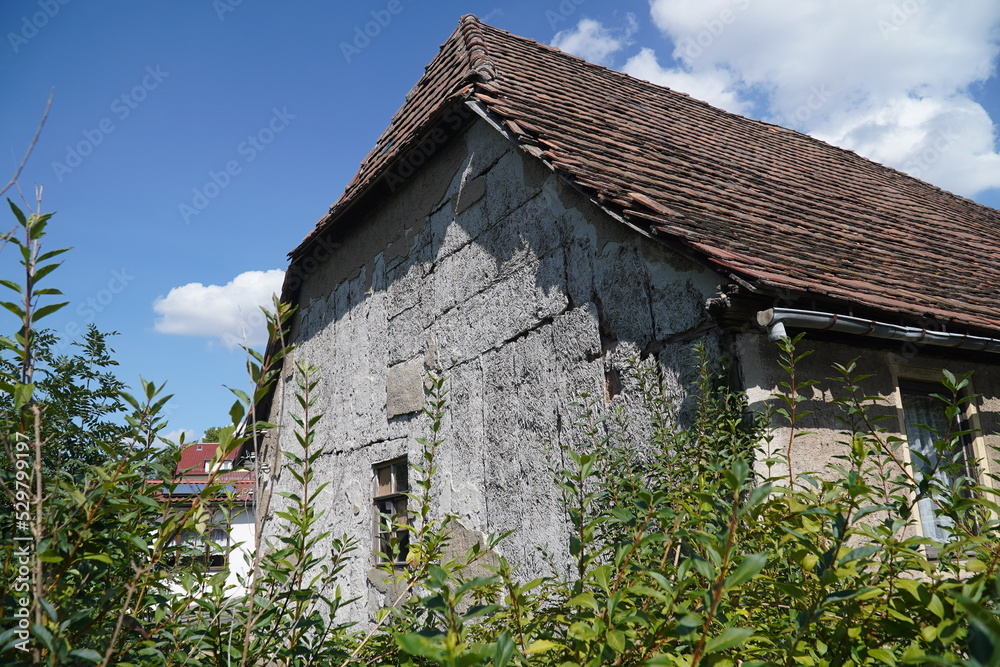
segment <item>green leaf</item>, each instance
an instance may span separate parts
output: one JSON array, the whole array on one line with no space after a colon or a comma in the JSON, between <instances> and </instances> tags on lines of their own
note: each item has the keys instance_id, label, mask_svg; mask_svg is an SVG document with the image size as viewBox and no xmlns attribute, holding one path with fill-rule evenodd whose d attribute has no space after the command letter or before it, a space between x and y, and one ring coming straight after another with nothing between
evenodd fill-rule
<instances>
[{"instance_id":1,"label":"green leaf","mask_svg":"<svg viewBox=\"0 0 1000 667\"><path fill-rule=\"evenodd\" d=\"M578 621L571 624L568 629L569 636L586 642L591 642L599 635L591 624L582 621Z\"/></svg>"},{"instance_id":2,"label":"green leaf","mask_svg":"<svg viewBox=\"0 0 1000 667\"><path fill-rule=\"evenodd\" d=\"M848 552L838 563L838 567L841 567L850 562L866 557L875 553L881 549L881 547L877 545L869 545L867 546L857 547Z\"/></svg>"},{"instance_id":3,"label":"green leaf","mask_svg":"<svg viewBox=\"0 0 1000 667\"><path fill-rule=\"evenodd\" d=\"M724 586L726 588L733 588L755 577L766 566L768 558L766 553L758 553L745 556L737 568L726 580Z\"/></svg>"},{"instance_id":4,"label":"green leaf","mask_svg":"<svg viewBox=\"0 0 1000 667\"><path fill-rule=\"evenodd\" d=\"M0 306L6 309L12 313L20 319L23 320L25 315L24 310L19 306L11 302L0 302Z\"/></svg>"},{"instance_id":5,"label":"green leaf","mask_svg":"<svg viewBox=\"0 0 1000 667\"><path fill-rule=\"evenodd\" d=\"M231 392L238 397L241 402L246 405L249 405L251 402L250 398L245 391L227 386L226 388Z\"/></svg>"},{"instance_id":6,"label":"green leaf","mask_svg":"<svg viewBox=\"0 0 1000 667\"><path fill-rule=\"evenodd\" d=\"M37 240L43 237L45 233L45 229L52 214L34 215L33 213L29 218L27 228L29 232L29 238L32 240Z\"/></svg>"},{"instance_id":7,"label":"green leaf","mask_svg":"<svg viewBox=\"0 0 1000 667\"><path fill-rule=\"evenodd\" d=\"M59 310L68 304L68 302L61 302L63 303L52 304L41 307L34 311L32 321L37 321Z\"/></svg>"},{"instance_id":8,"label":"green leaf","mask_svg":"<svg viewBox=\"0 0 1000 667\"><path fill-rule=\"evenodd\" d=\"M113 562L109 555L102 553L96 553L92 554L89 554L83 557L87 560L92 560L109 564L113 564Z\"/></svg>"},{"instance_id":9,"label":"green leaf","mask_svg":"<svg viewBox=\"0 0 1000 667\"><path fill-rule=\"evenodd\" d=\"M705 646L705 654L725 650L736 647L742 644L754 634L754 630L750 628L739 628L731 627L725 629L722 634L708 641Z\"/></svg>"},{"instance_id":10,"label":"green leaf","mask_svg":"<svg viewBox=\"0 0 1000 667\"><path fill-rule=\"evenodd\" d=\"M62 263L55 263L37 267L32 278L36 284L49 274L61 266Z\"/></svg>"},{"instance_id":11,"label":"green leaf","mask_svg":"<svg viewBox=\"0 0 1000 667\"><path fill-rule=\"evenodd\" d=\"M497 639L495 648L493 664L497 667L506 667L512 658L516 649L515 643L508 631L504 631Z\"/></svg>"},{"instance_id":12,"label":"green leaf","mask_svg":"<svg viewBox=\"0 0 1000 667\"><path fill-rule=\"evenodd\" d=\"M23 293L23 289L21 285L15 282L8 280L0 280L0 285L6 287L19 294Z\"/></svg>"},{"instance_id":13,"label":"green leaf","mask_svg":"<svg viewBox=\"0 0 1000 667\"><path fill-rule=\"evenodd\" d=\"M37 258L36 263L39 263L47 261L57 256L70 250L72 248L62 248L47 252L41 255Z\"/></svg>"},{"instance_id":14,"label":"green leaf","mask_svg":"<svg viewBox=\"0 0 1000 667\"><path fill-rule=\"evenodd\" d=\"M596 611L599 609L598 604L592 592L588 591L577 595L567 602L568 605L572 606L589 607Z\"/></svg>"},{"instance_id":15,"label":"green leaf","mask_svg":"<svg viewBox=\"0 0 1000 667\"><path fill-rule=\"evenodd\" d=\"M20 226L25 227L27 226L27 221L22 211L8 198L7 200L10 207L12 211L17 219Z\"/></svg>"},{"instance_id":16,"label":"green leaf","mask_svg":"<svg viewBox=\"0 0 1000 667\"><path fill-rule=\"evenodd\" d=\"M927 605L927 609L939 618L944 620L945 616L945 611L944 606L940 598L935 593L931 598Z\"/></svg>"},{"instance_id":17,"label":"green leaf","mask_svg":"<svg viewBox=\"0 0 1000 667\"><path fill-rule=\"evenodd\" d=\"M880 649L873 649L868 651L868 656L876 659L890 665L897 665L896 660L894 655L888 650L878 648Z\"/></svg>"},{"instance_id":18,"label":"green leaf","mask_svg":"<svg viewBox=\"0 0 1000 667\"><path fill-rule=\"evenodd\" d=\"M32 634L41 642L44 647L50 651L53 651L53 636L50 630L44 626L39 624L32 624L31 627Z\"/></svg>"},{"instance_id":19,"label":"green leaf","mask_svg":"<svg viewBox=\"0 0 1000 667\"><path fill-rule=\"evenodd\" d=\"M619 630L612 630L606 634L606 643L617 653L623 653L625 650L625 637L623 632Z\"/></svg>"},{"instance_id":20,"label":"green leaf","mask_svg":"<svg viewBox=\"0 0 1000 667\"><path fill-rule=\"evenodd\" d=\"M435 660L439 660L444 657L444 653L438 644L419 634L415 633L395 635L395 640L402 650L411 655L415 655Z\"/></svg>"},{"instance_id":21,"label":"green leaf","mask_svg":"<svg viewBox=\"0 0 1000 667\"><path fill-rule=\"evenodd\" d=\"M90 661L96 664L100 664L103 660L103 656L93 649L86 648L82 649L77 649L70 651L68 655L80 658L81 659Z\"/></svg>"},{"instance_id":22,"label":"green leaf","mask_svg":"<svg viewBox=\"0 0 1000 667\"><path fill-rule=\"evenodd\" d=\"M982 560L975 558L969 558L965 563L965 569L969 572L981 572L987 570L987 565Z\"/></svg>"},{"instance_id":23,"label":"green leaf","mask_svg":"<svg viewBox=\"0 0 1000 667\"><path fill-rule=\"evenodd\" d=\"M51 621L56 622L58 621L58 614L55 608L50 601L44 598L39 598L38 602L45 612Z\"/></svg>"},{"instance_id":24,"label":"green leaf","mask_svg":"<svg viewBox=\"0 0 1000 667\"><path fill-rule=\"evenodd\" d=\"M596 568L593 572L593 576L599 586L605 591L610 591L610 568L605 565Z\"/></svg>"},{"instance_id":25,"label":"green leaf","mask_svg":"<svg viewBox=\"0 0 1000 667\"><path fill-rule=\"evenodd\" d=\"M238 400L233 403L230 409L229 414L231 421L235 424L240 423L245 415L245 411L244 404Z\"/></svg>"},{"instance_id":26,"label":"green leaf","mask_svg":"<svg viewBox=\"0 0 1000 667\"><path fill-rule=\"evenodd\" d=\"M34 384L16 384L14 388L15 410L19 410L29 403L31 401L35 387Z\"/></svg>"},{"instance_id":27,"label":"green leaf","mask_svg":"<svg viewBox=\"0 0 1000 667\"><path fill-rule=\"evenodd\" d=\"M628 509L620 507L615 507L610 510L611 514L619 520L624 523L629 523L634 520L634 515Z\"/></svg>"},{"instance_id":28,"label":"green leaf","mask_svg":"<svg viewBox=\"0 0 1000 667\"><path fill-rule=\"evenodd\" d=\"M526 655L532 655L551 650L555 648L559 648L561 645L553 641L542 639L540 639L533 642L525 651Z\"/></svg>"}]
</instances>

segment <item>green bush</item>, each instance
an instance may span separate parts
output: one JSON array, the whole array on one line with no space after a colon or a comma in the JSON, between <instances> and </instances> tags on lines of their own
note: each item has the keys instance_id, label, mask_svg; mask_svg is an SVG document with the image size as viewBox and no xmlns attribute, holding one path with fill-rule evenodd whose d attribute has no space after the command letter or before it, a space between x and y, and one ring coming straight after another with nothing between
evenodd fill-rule
<instances>
[{"instance_id":1,"label":"green bush","mask_svg":"<svg viewBox=\"0 0 1000 667\"><path fill-rule=\"evenodd\" d=\"M999 665L997 497L987 480L964 476L953 488L908 472L905 443L881 429L854 365L836 368L844 428L835 463L819 473L771 475L771 469L789 470L806 386L796 375L796 339L781 342L781 360L789 377L768 416L750 414L744 398L715 380L702 353L694 413L680 427L656 364L637 364L634 373L644 398L648 424L635 425L584 396L579 413L586 440L561 452L570 465L556 475L568 522L572 571L521 581L503 556L484 567L486 555L503 552L503 536L495 536L458 558L446 558L449 521L432 504L447 396L447 379L431 378L427 411L430 425L411 498L415 516L387 532L410 531L407 567L383 566L400 593L365 633L336 619L348 600L336 584L355 544L317 531L323 482L315 479L317 370L298 365L296 451L283 453L295 487L283 492L270 538L257 546L245 595L225 589L225 574L212 571L178 535L205 532L222 486L214 483L190 505L175 505L151 479L170 479L177 449L162 450L164 386L144 381L135 397L110 373L114 363L105 336L90 330L74 357L56 355L56 339L37 324L61 306L38 303L59 293L37 284L58 266L41 246L49 216L24 214L12 204L21 231L7 243L21 254L26 282L2 281L18 298L1 304L19 321L17 333L0 339L0 411L5 499L0 508L3 607L0 619L0 659L4 664L261 665L353 664L450 665L988 665ZM271 322L271 354L250 353L248 365L255 392L236 392L231 426L218 429L221 459L266 427L251 411L274 379L285 352L280 335L291 311L282 305ZM924 497L951 520L950 539L940 544L913 534L914 507ZM967 401L968 378L944 373L939 399L952 422ZM775 419L791 427L782 455L766 461L760 452ZM958 466L948 455L965 433L951 429L936 439L942 466ZM631 433L650 434L639 444Z\"/></svg>"}]
</instances>

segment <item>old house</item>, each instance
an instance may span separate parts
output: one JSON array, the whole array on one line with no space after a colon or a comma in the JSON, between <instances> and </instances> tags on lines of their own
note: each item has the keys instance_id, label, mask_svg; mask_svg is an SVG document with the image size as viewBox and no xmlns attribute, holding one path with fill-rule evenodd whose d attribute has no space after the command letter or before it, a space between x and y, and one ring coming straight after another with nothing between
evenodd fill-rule
<instances>
[{"instance_id":1,"label":"old house","mask_svg":"<svg viewBox=\"0 0 1000 667\"><path fill-rule=\"evenodd\" d=\"M831 364L855 359L872 376L867 390L885 397L897 431L922 446L908 425L928 419L928 385L945 369L975 372L977 399L966 417L989 434L996 430L1000 398L1000 246L1000 213L795 131L728 113L679 93L591 64L542 44L501 31L466 16L439 50L343 194L292 253L283 297L299 307L289 333L297 348L284 365L285 379L265 406L281 429L259 445L268 488L291 484L278 452L292 446L293 362L303 359L322 368L320 441L327 448L316 472L326 482L324 529L354 536L366 549L382 550L376 513L404 511L408 472L426 432L423 383L428 369L446 375L450 394L436 501L438 511L459 516L461 537L515 530L500 550L528 576L548 570L543 549L558 561L566 553L564 528L550 469L558 444L576 441L574 404L584 392L629 406L628 358L655 357L680 394L692 376L691 347L697 342L731 358L737 383L756 405L768 397L782 377L773 336L808 330L805 376L826 379ZM832 384L812 388L810 436L796 442L794 467L816 469L831 457L840 425L829 402ZM378 578L370 576L373 558L360 557L344 573L349 592L363 596L349 611L360 620L382 601ZM969 442L969 454L988 466L986 452L998 439L987 434ZM922 513L920 529L934 535L936 517Z\"/></svg>"}]
</instances>

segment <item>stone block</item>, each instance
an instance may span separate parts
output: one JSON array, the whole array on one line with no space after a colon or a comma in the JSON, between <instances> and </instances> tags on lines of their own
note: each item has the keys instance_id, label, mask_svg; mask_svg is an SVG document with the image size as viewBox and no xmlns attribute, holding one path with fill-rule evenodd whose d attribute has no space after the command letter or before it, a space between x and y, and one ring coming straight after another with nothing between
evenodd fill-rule
<instances>
[{"instance_id":1,"label":"stone block","mask_svg":"<svg viewBox=\"0 0 1000 667\"><path fill-rule=\"evenodd\" d=\"M391 418L408 413L420 412L424 406L424 385L426 374L422 358L393 366L388 369L386 381L386 409L387 417Z\"/></svg>"}]
</instances>

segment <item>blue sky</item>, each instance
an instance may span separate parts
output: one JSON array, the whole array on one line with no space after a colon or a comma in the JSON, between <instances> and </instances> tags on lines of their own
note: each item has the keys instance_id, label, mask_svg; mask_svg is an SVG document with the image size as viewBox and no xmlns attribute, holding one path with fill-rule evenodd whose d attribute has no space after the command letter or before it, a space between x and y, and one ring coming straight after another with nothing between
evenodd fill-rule
<instances>
[{"instance_id":1,"label":"blue sky","mask_svg":"<svg viewBox=\"0 0 1000 667\"><path fill-rule=\"evenodd\" d=\"M339 195L397 107L464 13L474 13L491 24L691 94L731 111L789 126L889 164L990 206L1000 207L1000 156L997 152L1000 90L996 77L1000 7L988 0L956 2L845 0L834 4L817 0L575 0L482 2L383 0L336 3L248 0L159 1L7 0L0 5L0 75L6 99L0 110L0 180L6 183L27 147L52 87L56 93L48 121L19 183L28 199L44 184L43 210L58 212L50 228L49 247L74 246L62 269L50 279L73 303L47 322L65 335L91 323L119 334L114 340L122 378L134 386L141 374L174 392L170 430L193 434L224 422L231 397L223 385L246 388L239 341L241 313L252 344L262 344L254 306L279 285L288 254ZM0 255L4 277L11 275L12 254Z\"/></svg>"}]
</instances>

